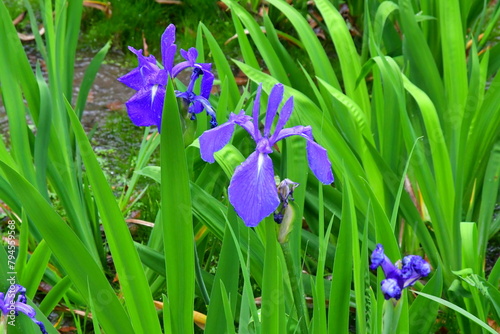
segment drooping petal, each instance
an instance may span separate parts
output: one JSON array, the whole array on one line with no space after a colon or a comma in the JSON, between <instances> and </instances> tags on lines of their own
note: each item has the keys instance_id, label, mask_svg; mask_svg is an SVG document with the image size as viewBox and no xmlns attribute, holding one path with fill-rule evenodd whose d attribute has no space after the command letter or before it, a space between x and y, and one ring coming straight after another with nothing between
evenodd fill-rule
<instances>
[{"instance_id":1,"label":"drooping petal","mask_svg":"<svg viewBox=\"0 0 500 334\"><path fill-rule=\"evenodd\" d=\"M408 255L403 258L403 266L401 270L402 276L404 280L404 288L411 286L419 279L426 276L430 273L430 266L424 259L417 255Z\"/></svg>"},{"instance_id":2,"label":"drooping petal","mask_svg":"<svg viewBox=\"0 0 500 334\"><path fill-rule=\"evenodd\" d=\"M215 161L214 157L214 153L222 149L230 140L233 134L235 125L234 121L229 121L214 128L206 131L199 137L200 149L201 156L204 161L211 163Z\"/></svg>"},{"instance_id":3,"label":"drooping petal","mask_svg":"<svg viewBox=\"0 0 500 334\"><path fill-rule=\"evenodd\" d=\"M198 104L202 105L202 109L205 109L207 115L211 117L210 123L212 128L213 128L217 127L218 123L217 124L216 114L209 101L205 98L201 96L196 96L195 99L195 103L200 103Z\"/></svg>"},{"instance_id":4,"label":"drooping petal","mask_svg":"<svg viewBox=\"0 0 500 334\"><path fill-rule=\"evenodd\" d=\"M143 89L136 93L126 104L127 110L132 122L137 126L147 126L156 125L160 129L161 123L161 118L163 107L163 103L165 95L165 91L164 87L157 85Z\"/></svg>"},{"instance_id":5,"label":"drooping petal","mask_svg":"<svg viewBox=\"0 0 500 334\"><path fill-rule=\"evenodd\" d=\"M283 96L284 89L283 85L279 83L274 86L271 91L269 98L266 114L265 124L264 131L264 137L269 137L270 132L273 121L276 115L277 110L282 100Z\"/></svg>"},{"instance_id":6,"label":"drooping petal","mask_svg":"<svg viewBox=\"0 0 500 334\"><path fill-rule=\"evenodd\" d=\"M177 47L174 43L175 43L175 34L176 28L174 24L170 24L166 29L162 35L161 40L161 44L162 62L165 70L169 73L171 73Z\"/></svg>"},{"instance_id":7,"label":"drooping petal","mask_svg":"<svg viewBox=\"0 0 500 334\"><path fill-rule=\"evenodd\" d=\"M308 163L315 176L319 179L318 180L324 184L331 184L334 180L333 174L331 168L331 162L329 161L327 151L321 146L312 140L308 140L306 146Z\"/></svg>"},{"instance_id":8,"label":"drooping petal","mask_svg":"<svg viewBox=\"0 0 500 334\"><path fill-rule=\"evenodd\" d=\"M253 152L241 165L237 167L232 178L228 189L229 199L238 214L247 226L252 227L256 226L266 217L273 213L280 204L274 179L274 173L272 161L268 155L263 153Z\"/></svg>"},{"instance_id":9,"label":"drooping petal","mask_svg":"<svg viewBox=\"0 0 500 334\"><path fill-rule=\"evenodd\" d=\"M423 277L428 276L431 270L429 263L419 256L417 256L417 257L414 261L413 265L416 272Z\"/></svg>"},{"instance_id":10,"label":"drooping petal","mask_svg":"<svg viewBox=\"0 0 500 334\"><path fill-rule=\"evenodd\" d=\"M389 278L390 279L386 279L381 282L381 289L384 295L384 298L387 300L391 298L400 299L402 290L398 283L399 282L395 279Z\"/></svg>"},{"instance_id":11,"label":"drooping petal","mask_svg":"<svg viewBox=\"0 0 500 334\"><path fill-rule=\"evenodd\" d=\"M36 313L36 311L31 306L26 304L27 303L19 302L15 302L15 310L23 313L29 317L33 319L35 317Z\"/></svg>"},{"instance_id":12,"label":"drooping petal","mask_svg":"<svg viewBox=\"0 0 500 334\"><path fill-rule=\"evenodd\" d=\"M129 72L116 80L135 90L140 90L144 85L144 78L141 73L140 68L138 67Z\"/></svg>"},{"instance_id":13,"label":"drooping petal","mask_svg":"<svg viewBox=\"0 0 500 334\"><path fill-rule=\"evenodd\" d=\"M300 125L289 128L282 129L282 130L273 134L270 139L271 145L273 145L283 139L294 135L298 135L308 139L312 138L312 130L310 126L303 126Z\"/></svg>"},{"instance_id":14,"label":"drooping petal","mask_svg":"<svg viewBox=\"0 0 500 334\"><path fill-rule=\"evenodd\" d=\"M37 320L34 318L32 319L34 323L38 325L42 334L48 334L48 333L45 328L45 326L42 322Z\"/></svg>"},{"instance_id":15,"label":"drooping petal","mask_svg":"<svg viewBox=\"0 0 500 334\"><path fill-rule=\"evenodd\" d=\"M259 123L260 107L260 103L262 88L262 82L258 87L254 101L253 110L252 114L254 127L254 133L253 135L251 134L255 141L260 140L261 136L259 129Z\"/></svg>"},{"instance_id":16,"label":"drooping petal","mask_svg":"<svg viewBox=\"0 0 500 334\"><path fill-rule=\"evenodd\" d=\"M208 99L210 96L213 85L214 79L214 75L209 70L203 72L203 76L201 80L200 91L200 95L205 98Z\"/></svg>"},{"instance_id":17,"label":"drooping petal","mask_svg":"<svg viewBox=\"0 0 500 334\"><path fill-rule=\"evenodd\" d=\"M8 312L7 305L4 301L4 297L5 298L3 293L0 293L0 313L7 314Z\"/></svg>"},{"instance_id":18,"label":"drooping petal","mask_svg":"<svg viewBox=\"0 0 500 334\"><path fill-rule=\"evenodd\" d=\"M333 174L331 170L331 162L329 161L327 151L321 146L315 142L312 136L312 131L310 126L295 126L293 127L284 129L272 136L270 141L270 145L273 145L277 142L287 137L294 135L298 135L306 138L307 142L306 151L307 149L307 157L309 165L314 174L318 179L318 180L324 184L331 184L334 180Z\"/></svg>"},{"instance_id":19,"label":"drooping petal","mask_svg":"<svg viewBox=\"0 0 500 334\"><path fill-rule=\"evenodd\" d=\"M47 334L47 332L44 324L36 319L36 312L33 307L32 307L25 302L21 302L17 301L19 302L15 302L14 306L16 312L21 312L30 317L33 322L38 325L42 334Z\"/></svg>"}]
</instances>

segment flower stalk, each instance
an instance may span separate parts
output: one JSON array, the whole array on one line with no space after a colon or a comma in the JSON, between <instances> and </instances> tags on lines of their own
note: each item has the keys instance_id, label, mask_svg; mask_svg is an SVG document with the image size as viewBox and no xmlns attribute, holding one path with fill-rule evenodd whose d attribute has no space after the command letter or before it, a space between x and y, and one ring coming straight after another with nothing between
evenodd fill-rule
<instances>
[{"instance_id":1,"label":"flower stalk","mask_svg":"<svg viewBox=\"0 0 500 334\"><path fill-rule=\"evenodd\" d=\"M308 333L309 316L305 302L303 284L302 284L300 268L295 264L288 240L288 236L293 228L293 222L295 219L295 209L294 204L290 204L286 208L280 228L278 240L280 244L284 257L290 282L290 285L297 314L299 328L301 333Z\"/></svg>"}]
</instances>

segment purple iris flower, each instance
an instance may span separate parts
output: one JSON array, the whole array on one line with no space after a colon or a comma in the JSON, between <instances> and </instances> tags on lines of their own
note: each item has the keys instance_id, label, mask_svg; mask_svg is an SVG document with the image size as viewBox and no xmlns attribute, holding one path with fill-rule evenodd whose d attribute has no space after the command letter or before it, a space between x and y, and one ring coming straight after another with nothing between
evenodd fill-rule
<instances>
[{"instance_id":1,"label":"purple iris flower","mask_svg":"<svg viewBox=\"0 0 500 334\"><path fill-rule=\"evenodd\" d=\"M172 76L175 77L183 70L189 68L194 68L186 92L176 91L176 96L182 98L188 106L188 111L191 115L191 119L195 120L195 114L202 112L204 108L211 119L210 123L213 128L218 125L215 117L215 113L208 100L210 95L214 80L214 76L211 71L211 63L196 63L198 53L195 48L191 48L187 51L181 49L181 55L187 60L176 65L172 70ZM196 95L193 91L194 84L198 79L201 74L202 76L200 88L200 94Z\"/></svg>"},{"instance_id":2,"label":"purple iris flower","mask_svg":"<svg viewBox=\"0 0 500 334\"><path fill-rule=\"evenodd\" d=\"M27 290L22 286L18 284L15 284L10 286L9 290L5 294L0 292L0 309L2 317L6 317L10 319L16 316L21 312L25 314L32 319L33 322L38 325L40 329L43 334L47 334L44 324L40 321L36 320L36 311L30 305L26 304L27 300L25 295ZM15 298L17 294L17 301Z\"/></svg>"},{"instance_id":3,"label":"purple iris flower","mask_svg":"<svg viewBox=\"0 0 500 334\"><path fill-rule=\"evenodd\" d=\"M390 259L384 254L384 249L381 244L377 244L376 248L371 255L371 262L370 269L374 271L377 267L381 266L384 272L386 278L381 283L381 288L385 299L387 300L391 298L400 299L401 295L403 289L413 285L417 280L428 275L431 269L429 264L421 257L417 255L408 255L403 258L401 269L391 263Z\"/></svg>"},{"instance_id":4,"label":"purple iris flower","mask_svg":"<svg viewBox=\"0 0 500 334\"><path fill-rule=\"evenodd\" d=\"M212 127L215 119L215 113L208 101L215 76L211 72L211 64L195 63L198 53L196 49L192 48L188 51L181 50L181 54L187 60L173 67L174 58L177 50L175 42L175 26L171 23L166 29L161 38L161 48L163 68L159 67L154 56L145 57L140 50L128 47L138 58L138 67L118 79L122 83L138 92L126 103L128 114L134 124L138 126L148 126L155 125L160 129L164 101L167 83L169 77L175 78L181 71L187 68L193 68L193 73L187 92L176 92L177 97L182 97L188 104L190 115L200 113L204 108L212 118ZM201 93L198 97L193 91L194 83L202 74L201 84Z\"/></svg>"},{"instance_id":5,"label":"purple iris flower","mask_svg":"<svg viewBox=\"0 0 500 334\"><path fill-rule=\"evenodd\" d=\"M271 127L279 106L283 98L284 89L282 84L277 84L272 89L269 97L263 134L259 129L260 100L262 85L258 88L253 108L253 117L247 116L243 110L238 114L230 113L229 121L203 133L199 138L201 155L202 159L210 163L214 163L214 153L223 148L230 141L236 124L245 129L256 143L256 149L241 165L236 168L228 189L229 199L238 214L248 227L254 227L267 216L274 212L279 205L280 201L274 178L273 164L269 154L273 152L272 147L279 141L294 134L304 137L307 141L307 157L310 168L318 179L325 184L330 184L334 180L326 150L314 141L311 126L295 126L291 128L283 128L290 117L293 107L293 97L289 98L283 105L273 134L271 134Z\"/></svg>"}]
</instances>

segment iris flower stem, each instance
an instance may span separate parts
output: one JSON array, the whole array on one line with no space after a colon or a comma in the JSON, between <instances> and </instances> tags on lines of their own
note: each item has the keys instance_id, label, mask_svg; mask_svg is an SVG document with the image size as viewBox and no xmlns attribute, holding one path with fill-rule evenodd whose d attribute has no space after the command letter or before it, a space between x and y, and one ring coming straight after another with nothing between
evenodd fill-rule
<instances>
[{"instance_id":1,"label":"iris flower stem","mask_svg":"<svg viewBox=\"0 0 500 334\"><path fill-rule=\"evenodd\" d=\"M0 334L7 334L7 316L5 315L1 315L0 318Z\"/></svg>"},{"instance_id":2,"label":"iris flower stem","mask_svg":"<svg viewBox=\"0 0 500 334\"><path fill-rule=\"evenodd\" d=\"M277 264L277 237L274 220L268 218L263 222L265 229L265 254L263 275L262 298L262 324L261 333L280 333L280 323L279 319L280 307L280 300L282 290L281 281L277 280L280 276L278 273L279 267Z\"/></svg>"},{"instance_id":3,"label":"iris flower stem","mask_svg":"<svg viewBox=\"0 0 500 334\"><path fill-rule=\"evenodd\" d=\"M299 268L295 264L293 260L292 255L288 241L283 241L285 242L280 243L282 249L286 264L289 277L295 306L298 318L298 321L301 333L308 334L308 325L309 321L307 308L305 303L303 287L299 275Z\"/></svg>"}]
</instances>

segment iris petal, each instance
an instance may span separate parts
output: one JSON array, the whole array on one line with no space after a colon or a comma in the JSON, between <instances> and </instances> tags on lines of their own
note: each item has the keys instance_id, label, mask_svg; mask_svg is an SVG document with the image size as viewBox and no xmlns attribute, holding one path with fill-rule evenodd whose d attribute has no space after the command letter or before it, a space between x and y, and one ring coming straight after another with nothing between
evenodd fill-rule
<instances>
[{"instance_id":1,"label":"iris petal","mask_svg":"<svg viewBox=\"0 0 500 334\"><path fill-rule=\"evenodd\" d=\"M280 112L278 120L275 131L273 135L273 137L281 131L289 119L293 110L294 106L293 97L290 97L285 103L282 108Z\"/></svg>"},{"instance_id":2,"label":"iris petal","mask_svg":"<svg viewBox=\"0 0 500 334\"><path fill-rule=\"evenodd\" d=\"M200 146L200 151L202 159L207 162L212 163L215 161L214 157L214 153L218 151L224 147L230 140L233 134L234 130L234 122L229 121L203 133L199 138Z\"/></svg>"},{"instance_id":3,"label":"iris petal","mask_svg":"<svg viewBox=\"0 0 500 334\"><path fill-rule=\"evenodd\" d=\"M177 77L178 74L185 69L191 67L191 63L187 61L186 61L179 63L173 67L171 73L172 73L172 77Z\"/></svg>"},{"instance_id":4,"label":"iris petal","mask_svg":"<svg viewBox=\"0 0 500 334\"><path fill-rule=\"evenodd\" d=\"M237 167L231 181L228 189L229 199L238 214L247 226L252 227L256 226L266 217L273 213L280 204L274 179L274 174L272 161L268 155L256 152L253 152L241 165Z\"/></svg>"},{"instance_id":5,"label":"iris petal","mask_svg":"<svg viewBox=\"0 0 500 334\"><path fill-rule=\"evenodd\" d=\"M329 184L334 181L333 174L331 170L331 162L329 161L327 151L321 146L315 142L312 136L312 131L310 126L294 126L294 127L281 130L271 138L270 145L273 145L280 140L293 135L298 135L306 138L307 142L306 151L307 149L307 157L309 165L314 174L318 179L318 180L324 184Z\"/></svg>"},{"instance_id":6,"label":"iris petal","mask_svg":"<svg viewBox=\"0 0 500 334\"><path fill-rule=\"evenodd\" d=\"M191 49L190 47L187 53L187 58L185 58L193 64L195 63L198 56L198 52L196 48L192 47Z\"/></svg>"},{"instance_id":7,"label":"iris petal","mask_svg":"<svg viewBox=\"0 0 500 334\"><path fill-rule=\"evenodd\" d=\"M36 313L36 311L31 306L24 303L19 302L15 302L15 310L23 313L29 317L33 319L35 317Z\"/></svg>"},{"instance_id":8,"label":"iris petal","mask_svg":"<svg viewBox=\"0 0 500 334\"><path fill-rule=\"evenodd\" d=\"M384 249L382 245L378 243L374 251L372 252L371 257L371 261L370 268L371 270L375 270L377 267L381 265L385 258Z\"/></svg>"},{"instance_id":9,"label":"iris petal","mask_svg":"<svg viewBox=\"0 0 500 334\"><path fill-rule=\"evenodd\" d=\"M267 107L265 124L264 131L264 136L269 137L270 132L273 121L276 115L277 110L282 100L283 96L284 88L282 84L276 84L272 89L269 96L268 107Z\"/></svg>"},{"instance_id":10,"label":"iris petal","mask_svg":"<svg viewBox=\"0 0 500 334\"><path fill-rule=\"evenodd\" d=\"M398 283L399 282L395 279L389 278L390 279L386 279L381 282L381 289L383 293L386 300L390 299L391 298L400 299L401 295L401 288Z\"/></svg>"},{"instance_id":11,"label":"iris petal","mask_svg":"<svg viewBox=\"0 0 500 334\"><path fill-rule=\"evenodd\" d=\"M386 279L381 282L381 288L384 294L385 299L393 298L398 299L400 298L403 289L413 285L417 280L424 276L427 276L430 272L430 265L421 257L417 255L408 255L403 258L403 267L399 270L399 266L391 263L389 258L384 253L384 249L382 245L378 244L373 252L371 256L371 262L370 269L375 269L379 266L381 266L384 272Z\"/></svg>"},{"instance_id":12,"label":"iris petal","mask_svg":"<svg viewBox=\"0 0 500 334\"><path fill-rule=\"evenodd\" d=\"M163 103L165 95L165 89L158 85L154 92L152 88L145 88L136 93L126 104L127 110L132 122L137 126L148 126L155 125L159 127L161 126L161 116L163 107Z\"/></svg>"},{"instance_id":13,"label":"iris petal","mask_svg":"<svg viewBox=\"0 0 500 334\"><path fill-rule=\"evenodd\" d=\"M165 70L170 73L171 72L177 47L174 43L175 43L175 34L176 28L174 24L170 24L166 29L162 35L161 44L162 62Z\"/></svg>"},{"instance_id":14,"label":"iris petal","mask_svg":"<svg viewBox=\"0 0 500 334\"><path fill-rule=\"evenodd\" d=\"M208 99L210 96L214 80L214 76L209 70L203 72L203 76L201 81L200 90L200 95L205 98Z\"/></svg>"},{"instance_id":15,"label":"iris petal","mask_svg":"<svg viewBox=\"0 0 500 334\"><path fill-rule=\"evenodd\" d=\"M129 50L135 54L138 58L138 67L121 77L117 79L122 83L133 89L138 90L142 89L146 85L150 79L150 77L154 76L161 70L156 64L156 60L154 56L144 57L142 54L142 50L137 50L132 47L129 47Z\"/></svg>"},{"instance_id":16,"label":"iris petal","mask_svg":"<svg viewBox=\"0 0 500 334\"><path fill-rule=\"evenodd\" d=\"M331 168L331 164L328 158L327 150L325 149L311 139L308 139L306 148L307 152L307 157L309 165L314 174L318 179L318 180L324 184L331 184L334 180L333 174Z\"/></svg>"}]
</instances>

